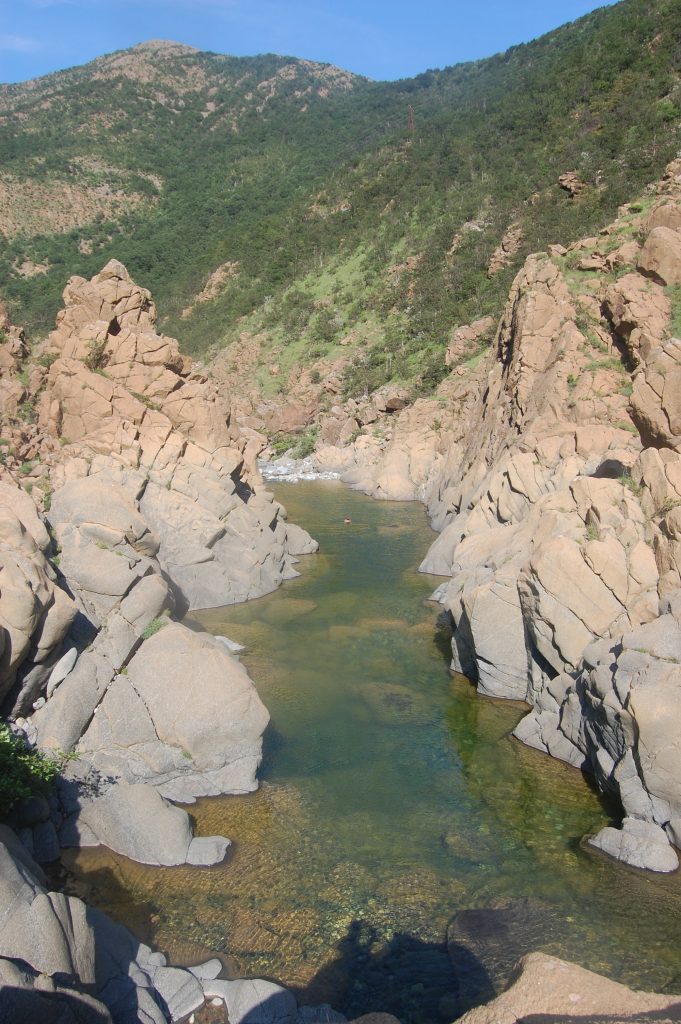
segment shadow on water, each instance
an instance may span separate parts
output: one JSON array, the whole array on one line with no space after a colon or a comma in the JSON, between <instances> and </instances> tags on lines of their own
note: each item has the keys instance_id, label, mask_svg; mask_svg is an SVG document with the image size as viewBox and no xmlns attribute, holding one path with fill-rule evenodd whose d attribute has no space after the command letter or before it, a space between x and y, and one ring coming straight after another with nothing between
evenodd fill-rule
<instances>
[{"instance_id":1,"label":"shadow on water","mask_svg":"<svg viewBox=\"0 0 681 1024\"><path fill-rule=\"evenodd\" d=\"M494 987L485 967L465 946L430 943L410 934L395 934L387 943L368 922L356 919L350 923L346 935L337 945L337 956L314 976L306 987L295 992L300 1004L313 1004L335 992L335 1004L350 1020L368 1013L390 1012L401 1020L421 1024L436 1021L452 1020L472 1006L494 996Z\"/></svg>"}]
</instances>

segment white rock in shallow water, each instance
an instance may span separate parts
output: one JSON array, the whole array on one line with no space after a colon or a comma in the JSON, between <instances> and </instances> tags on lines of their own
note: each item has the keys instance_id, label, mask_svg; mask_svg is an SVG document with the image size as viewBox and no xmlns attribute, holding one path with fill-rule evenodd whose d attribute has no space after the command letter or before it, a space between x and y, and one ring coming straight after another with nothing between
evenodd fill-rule
<instances>
[{"instance_id":1,"label":"white rock in shallow water","mask_svg":"<svg viewBox=\"0 0 681 1024\"><path fill-rule=\"evenodd\" d=\"M225 645L229 651L235 654L239 654L245 650L245 647L237 642L223 635L216 635L215 638Z\"/></svg>"},{"instance_id":2,"label":"white rock in shallow water","mask_svg":"<svg viewBox=\"0 0 681 1024\"><path fill-rule=\"evenodd\" d=\"M220 959L213 958L205 962L188 968L189 971L198 979L202 981L211 981L217 979L222 970L223 965Z\"/></svg>"},{"instance_id":3,"label":"white rock in shallow water","mask_svg":"<svg viewBox=\"0 0 681 1024\"><path fill-rule=\"evenodd\" d=\"M211 866L219 863L225 858L227 851L231 844L229 839L219 836L210 836L208 837L194 837L191 841L187 854L186 863L195 866Z\"/></svg>"},{"instance_id":4,"label":"white rock in shallow water","mask_svg":"<svg viewBox=\"0 0 681 1024\"><path fill-rule=\"evenodd\" d=\"M632 818L625 818L621 829L606 826L596 835L588 839L588 843L615 858L632 866L661 873L675 872L679 865L678 856L669 842L663 829L654 823Z\"/></svg>"},{"instance_id":5,"label":"white rock in shallow water","mask_svg":"<svg viewBox=\"0 0 681 1024\"><path fill-rule=\"evenodd\" d=\"M203 981L203 989L206 999L219 998L226 1002L230 1024L294 1024L297 1017L297 1003L292 993L275 983L259 979L246 979L233 981Z\"/></svg>"},{"instance_id":6,"label":"white rock in shallow water","mask_svg":"<svg viewBox=\"0 0 681 1024\"><path fill-rule=\"evenodd\" d=\"M185 1017L203 1005L204 1001L203 991L198 980L186 970L172 967L163 967L156 970L153 976L153 985L164 1001L173 1021Z\"/></svg>"}]
</instances>

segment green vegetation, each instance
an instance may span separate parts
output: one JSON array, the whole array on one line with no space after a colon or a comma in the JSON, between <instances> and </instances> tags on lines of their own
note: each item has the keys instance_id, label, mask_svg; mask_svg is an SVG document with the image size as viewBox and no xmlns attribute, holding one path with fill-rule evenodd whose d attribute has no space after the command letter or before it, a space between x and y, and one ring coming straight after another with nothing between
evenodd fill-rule
<instances>
[{"instance_id":1,"label":"green vegetation","mask_svg":"<svg viewBox=\"0 0 681 1024\"><path fill-rule=\"evenodd\" d=\"M145 62L150 75L137 75L107 58L26 86L0 86L0 172L28 186L77 187L90 194L106 183L127 198L119 210L99 205L86 225L48 234L29 224L17 237L0 236L0 268L15 319L35 331L51 326L65 281L73 273L91 276L112 256L122 260L138 282L151 290L159 306L163 331L178 336L187 352L202 355L235 341L244 329L264 333L262 364L277 362L280 375L260 374L266 394L282 388L291 366L330 356L350 332L352 361L344 380L345 395L361 397L387 381L408 382L418 394L430 392L444 375L443 358L451 328L501 309L511 281L527 253L583 236L613 217L618 206L655 179L679 148L681 49L677 45L681 0L623 0L525 45L493 57L391 83L375 83L273 54L247 59L193 52L174 56L132 51L125 59ZM522 230L520 249L498 274L488 277L490 258L511 223ZM193 302L211 272L228 261L239 266L214 300ZM575 171L586 186L576 199L558 186L564 172ZM47 267L47 273L23 278L17 270L25 259ZM408 108L413 108L415 131L408 128Z\"/></svg>"},{"instance_id":2,"label":"green vegetation","mask_svg":"<svg viewBox=\"0 0 681 1024\"><path fill-rule=\"evenodd\" d=\"M644 489L641 484L633 479L629 471L627 471L619 477L619 482L630 490L636 497L640 497L642 494Z\"/></svg>"},{"instance_id":3,"label":"green vegetation","mask_svg":"<svg viewBox=\"0 0 681 1024\"><path fill-rule=\"evenodd\" d=\"M292 458L300 459L304 458L313 453L318 437L318 427L312 426L302 434L282 434L276 437L271 443L276 458L290 452Z\"/></svg>"},{"instance_id":4,"label":"green vegetation","mask_svg":"<svg viewBox=\"0 0 681 1024\"><path fill-rule=\"evenodd\" d=\"M160 617L155 618L146 626L141 635L142 640L148 639L157 633L169 623L168 617L164 615Z\"/></svg>"},{"instance_id":5,"label":"green vegetation","mask_svg":"<svg viewBox=\"0 0 681 1024\"><path fill-rule=\"evenodd\" d=\"M5 723L0 722L0 819L3 819L16 803L37 793L46 793L60 768L60 764L58 760L47 757L39 751L30 749L20 737L14 735Z\"/></svg>"},{"instance_id":6,"label":"green vegetation","mask_svg":"<svg viewBox=\"0 0 681 1024\"><path fill-rule=\"evenodd\" d=\"M92 339L88 344L88 353L84 361L86 366L92 371L101 370L106 363L105 353L106 343L106 337L99 340Z\"/></svg>"},{"instance_id":7,"label":"green vegetation","mask_svg":"<svg viewBox=\"0 0 681 1024\"><path fill-rule=\"evenodd\" d=\"M591 542L595 541L600 540L600 528L597 522L591 521L586 528L586 536L587 540Z\"/></svg>"},{"instance_id":8,"label":"green vegetation","mask_svg":"<svg viewBox=\"0 0 681 1024\"><path fill-rule=\"evenodd\" d=\"M673 337L681 337L681 285L670 285L665 289L671 305L671 315L670 330Z\"/></svg>"}]
</instances>

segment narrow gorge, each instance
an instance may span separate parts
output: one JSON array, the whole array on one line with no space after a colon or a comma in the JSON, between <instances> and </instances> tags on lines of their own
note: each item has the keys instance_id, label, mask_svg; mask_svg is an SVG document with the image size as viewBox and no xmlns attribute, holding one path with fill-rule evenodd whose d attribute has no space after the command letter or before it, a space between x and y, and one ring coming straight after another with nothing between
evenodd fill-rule
<instances>
[{"instance_id":1,"label":"narrow gorge","mask_svg":"<svg viewBox=\"0 0 681 1024\"><path fill-rule=\"evenodd\" d=\"M502 55L392 83L375 83L332 66L283 57L231 58L157 40L0 92L0 1022L21 1024L518 1024L522 1021L681 1020L681 72L680 0L624 0Z\"/></svg>"}]
</instances>

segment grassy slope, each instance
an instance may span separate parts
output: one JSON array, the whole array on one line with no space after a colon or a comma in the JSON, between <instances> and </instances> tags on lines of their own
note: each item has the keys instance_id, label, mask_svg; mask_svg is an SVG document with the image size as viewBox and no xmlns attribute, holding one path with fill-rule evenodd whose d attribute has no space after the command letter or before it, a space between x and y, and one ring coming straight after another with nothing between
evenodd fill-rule
<instances>
[{"instance_id":1,"label":"grassy slope","mask_svg":"<svg viewBox=\"0 0 681 1024\"><path fill-rule=\"evenodd\" d=\"M94 83L89 65L54 84L60 95L59 116L38 110L31 92L18 100L29 120L0 126L1 167L19 175L60 174L79 153L96 154L134 175L137 189L155 191L146 175L158 175L164 183L150 202L113 223L101 222L60 235L15 239L4 246L4 269L16 314L38 330L51 321L67 273L94 273L106 258L115 254L156 296L166 326L194 354L229 343L239 330L265 330L282 367L333 353L341 337L354 328L362 340L356 367L346 376L349 394L376 386L390 376L431 386L442 373L442 352L450 327L488 312L498 312L512 277L527 252L583 235L610 219L617 207L657 176L679 147L681 0L625 0L531 43L490 59L393 83L353 82L353 89L331 88L329 96L296 97L301 85L318 85L323 69L300 64L296 81L280 82L277 94L260 113L247 97L287 62L280 58L234 59L201 54L164 59L161 70L166 106L150 100L154 86L122 75ZM240 271L217 300L197 306L188 321L179 315L214 267L227 260L238 260ZM522 226L522 246L507 268L491 279L486 275L490 257L510 223ZM23 280L12 274L12 264L24 257L52 264L48 276ZM122 111L115 128L74 132L73 127L112 107ZM575 201L556 185L560 173L576 170L589 187ZM448 257L453 237L471 220L483 229L463 232L460 248ZM187 67L204 76L202 87L192 92L186 89ZM412 137L407 130L407 106L414 108L416 129ZM225 122L224 111L238 112L238 133ZM388 268L416 256L411 268L390 274ZM219 109L202 117L210 89ZM95 246L90 256L77 251L83 236Z\"/></svg>"}]
</instances>

